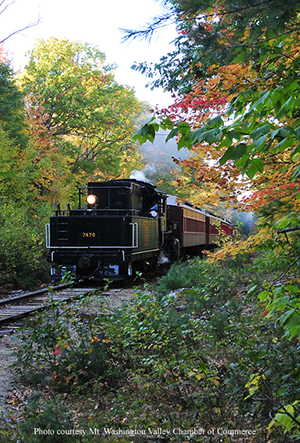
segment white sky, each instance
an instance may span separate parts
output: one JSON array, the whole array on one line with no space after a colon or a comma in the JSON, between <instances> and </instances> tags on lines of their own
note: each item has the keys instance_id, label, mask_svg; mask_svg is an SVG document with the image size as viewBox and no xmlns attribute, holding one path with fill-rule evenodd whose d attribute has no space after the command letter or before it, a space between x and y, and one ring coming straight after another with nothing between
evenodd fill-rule
<instances>
[{"instance_id":1,"label":"white sky","mask_svg":"<svg viewBox=\"0 0 300 443\"><path fill-rule=\"evenodd\" d=\"M5 0L3 5L10 5L4 12L0 14L0 41L12 32L34 22L40 17L41 23L36 26L11 37L5 42L15 70L22 68L28 59L25 54L32 49L37 39L47 39L51 37L64 38L86 42L98 47L106 55L108 63L115 63L118 67L115 73L116 80L122 84L127 84L135 88L137 97L141 100L149 102L153 106L164 107L172 103L171 95L160 90L151 90L145 87L149 80L143 75L130 69L132 63L148 61L158 62L160 57L171 51L172 47L170 43L176 36L175 28L171 26L166 28L156 35L150 43L138 40L130 43L121 43L122 33L119 28L139 29L154 17L161 14L162 10L158 2L150 0Z\"/></svg>"}]
</instances>

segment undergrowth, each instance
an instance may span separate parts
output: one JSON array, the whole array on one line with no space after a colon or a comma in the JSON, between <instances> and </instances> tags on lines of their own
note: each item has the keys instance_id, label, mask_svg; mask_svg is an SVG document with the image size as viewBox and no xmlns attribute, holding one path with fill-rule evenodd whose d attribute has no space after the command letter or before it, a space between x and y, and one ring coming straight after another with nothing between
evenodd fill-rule
<instances>
[{"instance_id":1,"label":"undergrowth","mask_svg":"<svg viewBox=\"0 0 300 443\"><path fill-rule=\"evenodd\" d=\"M22 423L14 430L19 442L89 442L93 441L144 442L150 437L159 442L159 436L170 442L281 442L296 441L299 435L297 412L300 387L300 363L298 337L290 339L284 324L278 325L278 310L274 309L274 317L268 316L266 305L271 302L265 292L265 279L267 272L275 277L283 273L277 261L261 253L255 256L241 255L217 265L198 259L174 265L166 276L161 278L157 287L137 291L128 305L111 312L104 308L100 295L96 294L88 300L82 299L70 305L58 303L52 310L29 321L20 332L22 342L14 368L18 377L41 393L46 389L53 393L53 398L47 401L43 395L31 398L23 413ZM274 265L266 271L263 262L267 260ZM54 432L50 434L34 432L35 428ZM297 281L290 274L296 294ZM97 302L98 307L92 311L92 305ZM258 300L257 293L264 294Z\"/></svg>"}]
</instances>

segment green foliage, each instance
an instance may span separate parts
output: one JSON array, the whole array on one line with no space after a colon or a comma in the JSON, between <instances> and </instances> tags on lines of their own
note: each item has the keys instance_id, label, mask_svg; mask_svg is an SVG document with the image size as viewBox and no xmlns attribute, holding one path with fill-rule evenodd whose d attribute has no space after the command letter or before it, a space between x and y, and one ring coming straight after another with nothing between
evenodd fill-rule
<instances>
[{"instance_id":1,"label":"green foliage","mask_svg":"<svg viewBox=\"0 0 300 443\"><path fill-rule=\"evenodd\" d=\"M292 339L296 337L300 334L300 299L299 301L300 288L294 284L289 283L284 285L262 291L258 296L261 301L268 301L265 312L268 318L272 318L276 312L282 313L278 318L279 324L284 328L286 336Z\"/></svg>"},{"instance_id":2,"label":"green foliage","mask_svg":"<svg viewBox=\"0 0 300 443\"><path fill-rule=\"evenodd\" d=\"M29 212L28 208L24 208L23 204L18 204L11 200L2 200L0 203L0 262L1 266L0 277L0 284L16 287L33 287L44 281L48 273L45 256L44 238L41 239L41 232L44 232L45 213L37 208L35 212Z\"/></svg>"},{"instance_id":3,"label":"green foliage","mask_svg":"<svg viewBox=\"0 0 300 443\"><path fill-rule=\"evenodd\" d=\"M300 414L298 414L299 410L300 409L296 407L299 405L299 401L296 401L292 404L286 405L276 413L274 419L270 422L269 427L270 431L273 428L280 427L284 429L284 434L293 432L293 437L296 439L300 434L299 428L300 426Z\"/></svg>"},{"instance_id":4,"label":"green foliage","mask_svg":"<svg viewBox=\"0 0 300 443\"><path fill-rule=\"evenodd\" d=\"M10 139L20 148L24 148L28 142L28 137L26 132L23 97L21 92L15 83L13 72L9 64L7 63L0 62L0 123L9 136Z\"/></svg>"},{"instance_id":5,"label":"green foliage","mask_svg":"<svg viewBox=\"0 0 300 443\"><path fill-rule=\"evenodd\" d=\"M166 13L158 20L153 20L146 29L138 31L127 31L127 39L146 36L150 36L165 23L172 22L176 24L179 34L175 42L175 50L162 57L159 63L153 65L141 64L134 67L155 80L152 85L159 86L181 92L186 92L190 90L192 84L198 79L205 79L215 74L216 66L222 66L234 63L254 62L256 70L265 70L269 76L273 75L270 67L282 52L283 45L298 28L297 14L299 10L299 0L288 2L274 1L271 5L269 1L254 2L250 3L245 0L234 1L230 0L200 2L199 0L168 0L164 2L166 6ZM278 68L284 71L284 64L280 63Z\"/></svg>"},{"instance_id":6,"label":"green foliage","mask_svg":"<svg viewBox=\"0 0 300 443\"><path fill-rule=\"evenodd\" d=\"M199 258L195 258L184 262L180 264L176 264L172 265L167 275L159 279L159 284L157 289L159 294L167 294L169 291L180 288L199 288L199 282L202 288L209 288L209 291L213 293L221 293L226 292L227 289L234 285L234 266L229 275L224 274L222 268L217 266ZM246 261L247 257L241 258L241 262Z\"/></svg>"},{"instance_id":7,"label":"green foliage","mask_svg":"<svg viewBox=\"0 0 300 443\"><path fill-rule=\"evenodd\" d=\"M67 405L64 405L64 400L59 395L53 400L46 402L43 400L41 395L37 394L32 396L29 401L27 409L24 417L25 421L19 425L19 436L22 442L39 443L47 442L48 443L63 443L74 442L74 435L67 434L73 429L73 416L68 410Z\"/></svg>"},{"instance_id":8,"label":"green foliage","mask_svg":"<svg viewBox=\"0 0 300 443\"><path fill-rule=\"evenodd\" d=\"M292 117L296 110L300 108L300 99L294 98L292 106L285 105L296 94L297 84L294 82L287 88L281 86L267 93L249 91L249 93L238 96L227 113L230 118L231 123L218 117L218 120L214 119L204 125L199 129L194 129L186 123L178 122L174 123L164 118L161 119L161 127L165 128L166 123L172 130L168 138L180 136L180 141L178 145L178 149L185 147L189 149L194 145L202 143L215 144L220 147L227 147L227 150L220 160L221 166L230 160L234 160L237 165L251 180L258 172L262 173L264 169L263 162L257 155L261 153L278 153L290 150L291 158L299 152L298 142L299 123L298 119L291 123L288 119ZM150 121L134 134L134 139L144 144L150 137L154 142L155 135L159 128L157 121ZM278 129L278 124L265 123L269 115L276 113L276 120L282 123ZM237 146L232 144L233 134L236 142L240 142ZM276 109L280 110L277 115Z\"/></svg>"},{"instance_id":9,"label":"green foliage","mask_svg":"<svg viewBox=\"0 0 300 443\"><path fill-rule=\"evenodd\" d=\"M0 147L1 151L0 164L0 190L2 199L5 198L11 201L20 201L25 200L27 196L26 192L29 182L29 177L25 173L26 167L27 165L22 164L22 157L17 154L18 150L15 147L7 132L0 126Z\"/></svg>"}]
</instances>

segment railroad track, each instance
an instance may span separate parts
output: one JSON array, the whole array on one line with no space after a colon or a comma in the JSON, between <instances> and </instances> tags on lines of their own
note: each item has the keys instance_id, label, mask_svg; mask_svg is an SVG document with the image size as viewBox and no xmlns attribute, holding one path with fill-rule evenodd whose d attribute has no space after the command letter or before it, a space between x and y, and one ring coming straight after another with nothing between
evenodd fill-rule
<instances>
[{"instance_id":1,"label":"railroad track","mask_svg":"<svg viewBox=\"0 0 300 443\"><path fill-rule=\"evenodd\" d=\"M70 287L70 284L64 284L51 288L47 288L37 291L0 300L0 335L7 333L9 333L15 329L12 325L23 318L45 309L50 305L58 301L69 301L77 298L92 291L92 289L87 290L79 287Z\"/></svg>"}]
</instances>

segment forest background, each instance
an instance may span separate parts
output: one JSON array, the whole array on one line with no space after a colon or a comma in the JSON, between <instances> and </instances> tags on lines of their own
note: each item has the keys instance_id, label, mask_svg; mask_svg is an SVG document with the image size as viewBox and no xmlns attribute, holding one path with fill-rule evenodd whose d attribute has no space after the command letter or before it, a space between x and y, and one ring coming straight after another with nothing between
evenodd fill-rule
<instances>
[{"instance_id":1,"label":"forest background","mask_svg":"<svg viewBox=\"0 0 300 443\"><path fill-rule=\"evenodd\" d=\"M299 133L299 19L300 1L264 0L257 2L227 0L199 2L195 0L164 0L165 13L143 30L128 31L126 38L149 37L164 23L176 23L178 31L174 52L168 54L153 66L142 64L134 67L152 78L154 86L160 85L174 94L174 104L166 109L156 109L151 120L138 129L149 113L147 107L136 99L132 90L114 82L111 66L106 65L104 54L87 44L54 39L38 42L33 50L28 64L18 76L14 74L2 48L0 70L0 117L1 265L0 284L15 284L44 280L46 274L43 232L51 210L58 202L75 204L75 188L87 180L128 177L133 169L141 169L145 163L136 142L154 141L159 129L170 131L167 139L176 138L179 149L186 147L190 153L189 158L175 160L176 166L170 173L155 176L156 184L162 189L191 200L199 206L211 205L254 213L257 219L255 233L234 243L228 241L202 264L196 263L203 287L187 294L188 302L202 305L193 314L193 322L201 321L201 328L195 332L196 323L190 324L190 317L181 320L182 336L190 338L185 356L177 356L178 330L173 329L165 310L166 329L161 331L154 321L166 306L144 298L153 315L153 329L148 314L144 329L137 330L133 320L128 327L132 332L127 336L118 335L114 345L134 348L138 356L142 351L136 337L148 344L150 349L161 334L157 346L163 354L153 353L154 372L149 375L150 360L143 356L137 366L139 379L134 382L149 396L149 382L161 378L167 383L163 395L178 396L184 418L190 426L200 410L208 422L212 409L218 418L225 416L218 404L224 392L224 407L236 426L238 410L260 433L261 441L265 441L274 428L278 428L277 442L299 438L300 421L299 406L299 272ZM202 357L196 344L201 340L214 358ZM142 305L137 304L131 313L133 319ZM223 279L211 284L214 273ZM172 287L172 271L165 284ZM196 415L187 415L192 403ZM167 329L175 334L162 339ZM183 400L183 380L188 389ZM128 312L119 322L128 321ZM240 360L230 356L237 351ZM208 397L213 405L208 412ZM225 269L229 271L225 285ZM190 275L190 285L196 287ZM176 362L177 372L171 371Z\"/></svg>"}]
</instances>

